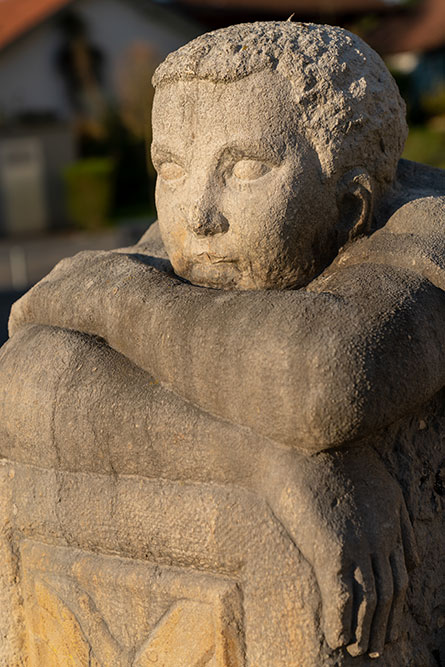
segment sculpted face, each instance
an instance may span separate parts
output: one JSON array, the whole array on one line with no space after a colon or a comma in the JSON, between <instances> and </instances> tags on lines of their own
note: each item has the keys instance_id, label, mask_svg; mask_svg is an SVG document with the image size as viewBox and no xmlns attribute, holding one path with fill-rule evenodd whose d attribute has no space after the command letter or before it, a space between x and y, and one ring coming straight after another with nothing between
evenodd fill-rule
<instances>
[{"instance_id":1,"label":"sculpted face","mask_svg":"<svg viewBox=\"0 0 445 667\"><path fill-rule=\"evenodd\" d=\"M153 161L158 173L156 200L161 234L175 272L195 284L217 288L258 289L280 288L306 285L335 255L333 230L338 216L333 185L323 183L317 154L298 130L298 107L293 99L290 82L277 73L261 72L232 83L219 83L197 80L167 84L156 91L153 112Z\"/></svg>"}]
</instances>

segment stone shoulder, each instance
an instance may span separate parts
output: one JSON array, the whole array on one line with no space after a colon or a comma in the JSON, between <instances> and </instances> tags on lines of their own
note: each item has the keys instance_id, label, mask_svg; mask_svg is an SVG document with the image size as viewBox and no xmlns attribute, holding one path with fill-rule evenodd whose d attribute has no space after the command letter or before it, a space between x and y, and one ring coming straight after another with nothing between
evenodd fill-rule
<instances>
[{"instance_id":1,"label":"stone shoulder","mask_svg":"<svg viewBox=\"0 0 445 667\"><path fill-rule=\"evenodd\" d=\"M400 178L395 189L394 201L383 225L369 237L363 238L343 249L321 278L331 275L348 266L363 264L375 264L410 270L419 277L427 279L441 289L445 289L445 171L405 161L401 161L405 163L399 170ZM418 186L414 188L415 178ZM320 282L320 277L315 282Z\"/></svg>"}]
</instances>

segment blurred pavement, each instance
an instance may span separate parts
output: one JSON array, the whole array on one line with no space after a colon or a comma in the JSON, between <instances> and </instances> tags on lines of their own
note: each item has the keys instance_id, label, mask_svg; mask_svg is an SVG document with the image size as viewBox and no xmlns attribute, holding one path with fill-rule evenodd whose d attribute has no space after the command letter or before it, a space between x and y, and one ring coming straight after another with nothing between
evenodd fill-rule
<instances>
[{"instance_id":1,"label":"blurred pavement","mask_svg":"<svg viewBox=\"0 0 445 667\"><path fill-rule=\"evenodd\" d=\"M11 305L16 300L28 289L48 273L58 261L65 257L71 256L83 250L109 250L134 244L142 235L153 220L137 220L115 227L93 233L81 232L74 232L56 235L19 239L0 239L0 346L7 340L7 322Z\"/></svg>"}]
</instances>

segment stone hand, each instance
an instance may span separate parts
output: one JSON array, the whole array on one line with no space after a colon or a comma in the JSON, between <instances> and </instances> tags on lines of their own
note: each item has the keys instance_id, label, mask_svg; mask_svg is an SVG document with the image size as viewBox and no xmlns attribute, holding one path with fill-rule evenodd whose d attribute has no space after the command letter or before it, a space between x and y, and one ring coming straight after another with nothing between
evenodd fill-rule
<instances>
[{"instance_id":1,"label":"stone hand","mask_svg":"<svg viewBox=\"0 0 445 667\"><path fill-rule=\"evenodd\" d=\"M76 330L103 338L108 345L163 384L202 409L238 425L249 427L261 436L306 452L315 452L357 442L422 405L445 385L445 293L424 280L413 280L412 274L403 270L368 265L347 267L329 277L328 291L292 290L247 291L206 289L187 284L154 268L148 255L119 252L86 252L64 261L12 307L10 334L25 324L41 324Z\"/></svg>"},{"instance_id":2,"label":"stone hand","mask_svg":"<svg viewBox=\"0 0 445 667\"><path fill-rule=\"evenodd\" d=\"M44 324L76 330L106 338L113 335L114 326L124 319L122 330L128 332L128 321L124 302L131 311L131 299L135 283L147 297L151 280L170 283L176 282L150 265L150 257L117 251L83 251L72 257L61 260L46 277L38 283L13 305L9 325L11 336L17 328L26 324Z\"/></svg>"},{"instance_id":3,"label":"stone hand","mask_svg":"<svg viewBox=\"0 0 445 667\"><path fill-rule=\"evenodd\" d=\"M382 654L385 642L397 640L408 581L408 570L415 565L417 558L413 531L400 488L371 449L359 446L350 450L327 452L311 457L300 457L280 463L267 484L267 495L272 508L301 552L313 567L321 594L323 631L327 642L333 650L344 646L353 657L368 652L372 658Z\"/></svg>"}]
</instances>

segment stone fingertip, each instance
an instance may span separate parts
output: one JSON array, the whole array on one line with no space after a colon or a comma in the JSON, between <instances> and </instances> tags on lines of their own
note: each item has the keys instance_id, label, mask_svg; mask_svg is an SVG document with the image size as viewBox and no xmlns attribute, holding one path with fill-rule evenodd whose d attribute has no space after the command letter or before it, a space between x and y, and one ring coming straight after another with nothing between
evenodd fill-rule
<instances>
[{"instance_id":1,"label":"stone fingertip","mask_svg":"<svg viewBox=\"0 0 445 667\"><path fill-rule=\"evenodd\" d=\"M356 657L365 653L365 650L357 643L353 643L355 644L351 644L346 647L347 652L353 657Z\"/></svg>"},{"instance_id":2,"label":"stone fingertip","mask_svg":"<svg viewBox=\"0 0 445 667\"><path fill-rule=\"evenodd\" d=\"M347 645L350 640L350 635L344 629L340 632L330 632L325 630L324 633L327 642L329 646L332 650L338 649Z\"/></svg>"}]
</instances>

